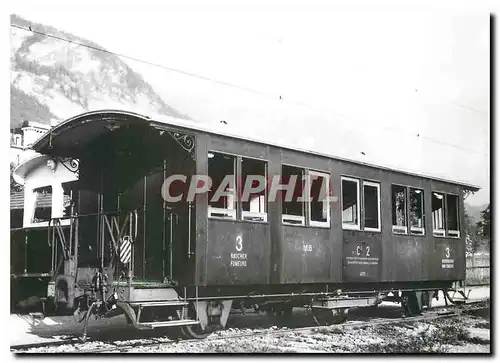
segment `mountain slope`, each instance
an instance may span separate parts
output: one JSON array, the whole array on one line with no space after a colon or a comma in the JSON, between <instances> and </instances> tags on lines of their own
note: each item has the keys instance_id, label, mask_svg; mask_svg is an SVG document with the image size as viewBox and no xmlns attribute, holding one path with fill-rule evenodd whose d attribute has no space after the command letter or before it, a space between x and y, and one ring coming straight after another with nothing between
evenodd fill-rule
<instances>
[{"instance_id":1,"label":"mountain slope","mask_svg":"<svg viewBox=\"0 0 500 363\"><path fill-rule=\"evenodd\" d=\"M25 120L54 124L83 112L108 108L137 112L150 116L166 115L181 118L189 118L165 103L149 84L117 56L91 48L103 48L97 44L51 27L30 22L15 15L11 15L11 24L26 28L31 27L35 31L48 34L87 45L83 46L52 38L11 26L11 128L18 126Z\"/></svg>"}]
</instances>

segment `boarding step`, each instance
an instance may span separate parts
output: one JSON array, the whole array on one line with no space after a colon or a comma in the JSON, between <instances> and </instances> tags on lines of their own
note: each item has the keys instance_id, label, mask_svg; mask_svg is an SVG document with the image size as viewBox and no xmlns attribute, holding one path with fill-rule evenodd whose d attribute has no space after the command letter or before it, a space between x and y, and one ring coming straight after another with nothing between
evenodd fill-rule
<instances>
[{"instance_id":1,"label":"boarding step","mask_svg":"<svg viewBox=\"0 0 500 363\"><path fill-rule=\"evenodd\" d=\"M173 306L187 306L188 302L181 300L167 300L163 301L155 301L131 302L129 303L131 307L138 307L142 308L149 307Z\"/></svg>"},{"instance_id":2,"label":"boarding step","mask_svg":"<svg viewBox=\"0 0 500 363\"><path fill-rule=\"evenodd\" d=\"M199 324L199 322L195 320L183 319L185 320L158 321L160 322L150 322L138 323L137 326L142 328L151 329L162 327L180 326L195 325Z\"/></svg>"}]
</instances>

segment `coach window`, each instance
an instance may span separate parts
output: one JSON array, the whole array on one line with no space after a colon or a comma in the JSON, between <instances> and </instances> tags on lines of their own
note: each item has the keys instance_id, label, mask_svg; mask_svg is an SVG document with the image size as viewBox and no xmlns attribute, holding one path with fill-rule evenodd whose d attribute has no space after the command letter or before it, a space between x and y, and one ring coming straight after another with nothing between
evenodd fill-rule
<instances>
[{"instance_id":1,"label":"coach window","mask_svg":"<svg viewBox=\"0 0 500 363\"><path fill-rule=\"evenodd\" d=\"M444 194L435 192L432 192L432 209L433 231L434 236L445 236L444 219Z\"/></svg>"},{"instance_id":2,"label":"coach window","mask_svg":"<svg viewBox=\"0 0 500 363\"><path fill-rule=\"evenodd\" d=\"M67 217L71 216L72 198L72 193L71 184L74 182L65 182L67 183L62 183L63 193L63 217Z\"/></svg>"},{"instance_id":3,"label":"coach window","mask_svg":"<svg viewBox=\"0 0 500 363\"><path fill-rule=\"evenodd\" d=\"M329 182L329 174L313 171L309 171L310 200L309 205L310 210L309 223L310 226L325 227L330 227L330 204L328 200Z\"/></svg>"},{"instance_id":4,"label":"coach window","mask_svg":"<svg viewBox=\"0 0 500 363\"><path fill-rule=\"evenodd\" d=\"M284 224L305 225L305 213L303 193L304 187L304 181L305 169L291 166L283 165L282 168L281 184L285 190L281 190L282 210L282 221Z\"/></svg>"},{"instance_id":5,"label":"coach window","mask_svg":"<svg viewBox=\"0 0 500 363\"><path fill-rule=\"evenodd\" d=\"M380 220L380 184L372 182L365 181L363 184L364 210L364 230L369 231L381 231Z\"/></svg>"},{"instance_id":6,"label":"coach window","mask_svg":"<svg viewBox=\"0 0 500 363\"><path fill-rule=\"evenodd\" d=\"M33 191L35 195L35 203L33 216L32 223L37 223L49 221L51 219L52 209L52 186L44 186L46 187L36 188Z\"/></svg>"},{"instance_id":7,"label":"coach window","mask_svg":"<svg viewBox=\"0 0 500 363\"><path fill-rule=\"evenodd\" d=\"M209 152L208 157L208 175L212 182L208 195L209 199L209 216L212 217L230 219L236 219L236 202L235 179L235 163L236 159L234 156L213 152Z\"/></svg>"},{"instance_id":8,"label":"coach window","mask_svg":"<svg viewBox=\"0 0 500 363\"><path fill-rule=\"evenodd\" d=\"M392 193L391 191L392 199L392 229L393 233L403 234L407 233L406 200L406 187L398 185L392 185Z\"/></svg>"},{"instance_id":9,"label":"coach window","mask_svg":"<svg viewBox=\"0 0 500 363\"><path fill-rule=\"evenodd\" d=\"M458 202L458 196L454 195L446 194L446 213L447 217L446 222L447 235L450 237L460 237L459 225Z\"/></svg>"},{"instance_id":10,"label":"coach window","mask_svg":"<svg viewBox=\"0 0 500 363\"><path fill-rule=\"evenodd\" d=\"M357 179L345 177L341 177L342 187L342 224L343 228L348 229L360 229L360 221L359 216L360 212L359 193L359 180Z\"/></svg>"},{"instance_id":11,"label":"coach window","mask_svg":"<svg viewBox=\"0 0 500 363\"><path fill-rule=\"evenodd\" d=\"M267 202L266 193L267 187L266 183L267 177L267 163L263 161L249 158L242 158L241 168L242 178L242 185L243 189L241 194L242 206L242 219L248 221L259 221L263 222L267 221Z\"/></svg>"},{"instance_id":12,"label":"coach window","mask_svg":"<svg viewBox=\"0 0 500 363\"><path fill-rule=\"evenodd\" d=\"M409 209L410 231L412 234L425 235L424 220L424 194L423 190L419 189L410 188L410 202Z\"/></svg>"}]
</instances>

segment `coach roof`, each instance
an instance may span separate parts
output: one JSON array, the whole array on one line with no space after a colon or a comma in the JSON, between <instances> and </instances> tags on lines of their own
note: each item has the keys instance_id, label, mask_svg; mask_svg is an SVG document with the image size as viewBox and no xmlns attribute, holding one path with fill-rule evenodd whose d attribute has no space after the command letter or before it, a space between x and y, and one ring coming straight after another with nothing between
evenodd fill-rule
<instances>
[{"instance_id":1,"label":"coach roof","mask_svg":"<svg viewBox=\"0 0 500 363\"><path fill-rule=\"evenodd\" d=\"M116 110L100 110L81 114L62 122L47 132L32 145L32 149L40 153L56 157L71 157L78 158L81 150L85 149L87 143L119 126L120 123L137 124L148 124L152 126L169 126L186 131L191 130L204 132L228 137L302 152L381 169L430 179L462 186L466 189L474 192L480 190L479 186L455 180L450 180L426 174L413 172L399 168L393 168L337 156L332 154L323 153L312 150L302 149L295 146L275 143L269 140L255 139L233 134L195 122L166 116L152 118L132 112Z\"/></svg>"}]
</instances>

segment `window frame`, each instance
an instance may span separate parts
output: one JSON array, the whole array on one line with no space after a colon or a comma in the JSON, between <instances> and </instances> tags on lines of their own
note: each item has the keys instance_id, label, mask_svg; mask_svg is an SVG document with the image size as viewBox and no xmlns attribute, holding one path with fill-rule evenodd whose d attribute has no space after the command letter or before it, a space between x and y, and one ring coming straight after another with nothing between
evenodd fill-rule
<instances>
[{"instance_id":1,"label":"window frame","mask_svg":"<svg viewBox=\"0 0 500 363\"><path fill-rule=\"evenodd\" d=\"M445 204L445 209L444 211L446 223L445 225L446 237L459 239L461 234L460 231L460 226L461 228L460 221L460 196L456 194L452 193L443 193L445 196L446 200L444 204ZM448 229L448 196L452 196L456 197L456 204L457 202L456 209L457 214L456 216L457 220L457 224L458 230L452 230ZM450 235L450 232L456 232L456 235Z\"/></svg>"},{"instance_id":2,"label":"window frame","mask_svg":"<svg viewBox=\"0 0 500 363\"><path fill-rule=\"evenodd\" d=\"M306 201L301 201L302 205L303 215L300 216L296 215L292 215L283 213L283 202L284 202L283 198L287 196L286 195L280 199L281 206L282 225L293 226L298 226L307 227L306 220L307 222L307 205ZM304 196L304 189L300 197L305 197L307 201L308 192L307 187L308 180L307 176L308 170L306 167L284 163L281 163L281 178L283 175L283 167L285 166L299 169L303 169L302 179L300 180L304 182L305 192ZM300 224L286 221L287 220L300 222ZM299 178L297 178L297 182L299 182Z\"/></svg>"},{"instance_id":3,"label":"window frame","mask_svg":"<svg viewBox=\"0 0 500 363\"><path fill-rule=\"evenodd\" d=\"M422 187L418 187L408 186L408 194L409 198L408 209L408 217L409 231L410 235L417 236L425 236L426 234L426 228L425 215L426 217L425 208L425 189ZM411 202L411 191L414 190L420 190L421 192L421 201L422 217L423 227L415 227L411 226L410 214ZM421 233L414 233L415 229L417 231L421 231Z\"/></svg>"},{"instance_id":4,"label":"window frame","mask_svg":"<svg viewBox=\"0 0 500 363\"><path fill-rule=\"evenodd\" d=\"M269 209L268 200L268 160L253 157L243 156L239 156L237 159L237 163L240 163L241 183L241 194L237 185L237 195L243 195L244 185L246 181L243 180L243 159L249 159L262 162L265 166L265 173L264 177L265 179L264 198L265 208L266 212L252 212L243 210L243 202L239 203L237 199L237 209L239 208L238 204L241 205L241 222L262 223L268 223L268 207ZM262 217L262 220L257 220L245 219L245 217L251 217L253 216L258 217ZM236 165L236 169L238 169L238 165Z\"/></svg>"},{"instance_id":5,"label":"window frame","mask_svg":"<svg viewBox=\"0 0 500 363\"><path fill-rule=\"evenodd\" d=\"M409 187L405 185L395 183L391 183L390 186L391 209L391 230L393 234L402 235L408 235L409 215L408 209L409 209L408 201ZM402 226L394 225L393 222L393 215L395 212L393 208L393 186L396 186L404 188L405 207L404 209L406 226ZM404 232L403 230L404 227Z\"/></svg>"},{"instance_id":6,"label":"window frame","mask_svg":"<svg viewBox=\"0 0 500 363\"><path fill-rule=\"evenodd\" d=\"M42 184L38 185L34 185L24 191L30 194L30 196L24 195L25 199L23 217L23 228L30 227L34 228L39 227L48 227L53 218L55 212L54 207L55 200L54 195L55 189L53 184ZM35 217L37 206L38 198L37 189L42 189L44 188L50 188L51 199L50 204L50 218L46 220L35 221ZM27 215L27 220L25 219L24 215ZM25 221L27 222L25 226Z\"/></svg>"},{"instance_id":7,"label":"window frame","mask_svg":"<svg viewBox=\"0 0 500 363\"><path fill-rule=\"evenodd\" d=\"M223 220L237 220L236 215L236 209L233 210L229 209L213 207L209 205L208 206L208 214L209 218ZM228 217L224 216L214 215L212 213L226 214L227 216Z\"/></svg>"},{"instance_id":8,"label":"window frame","mask_svg":"<svg viewBox=\"0 0 500 363\"><path fill-rule=\"evenodd\" d=\"M330 183L330 174L326 172L308 169L306 169L306 173L307 177L306 182L306 201L307 199L306 208L306 213L308 222L308 226L315 227L326 228L330 228L331 224L331 206L328 200L324 202L327 206L327 211L326 222L320 221L313 221L312 218L311 208L312 200L310 200L311 194L312 181L310 177L311 175L315 175L326 179L327 189L327 194L329 189Z\"/></svg>"},{"instance_id":9,"label":"window frame","mask_svg":"<svg viewBox=\"0 0 500 363\"><path fill-rule=\"evenodd\" d=\"M340 205L341 211L341 215L342 229L351 230L361 230L361 226L360 203L360 179L352 177L346 176L341 175L341 201ZM357 187L357 223L356 225L352 224L345 224L343 218L343 180L348 181L355 182Z\"/></svg>"},{"instance_id":10,"label":"window frame","mask_svg":"<svg viewBox=\"0 0 500 363\"><path fill-rule=\"evenodd\" d=\"M362 182L363 196L363 229L364 231L375 232L381 232L382 228L381 227L381 194L380 189L381 191L381 184L380 182L370 181L366 180L368 181L363 180ZM365 226L365 222L366 204L364 196L364 189L365 185L368 186L377 188L377 200L378 222L378 228L367 227Z\"/></svg>"},{"instance_id":11,"label":"window frame","mask_svg":"<svg viewBox=\"0 0 500 363\"><path fill-rule=\"evenodd\" d=\"M431 190L431 208L432 226L433 236L436 237L446 237L446 232L447 228L446 221L446 193L441 191L439 191ZM436 229L435 226L434 219L433 215L434 211L432 211L432 198L434 193L439 194L443 196L442 200L442 204L443 216L442 215L443 223L443 229Z\"/></svg>"},{"instance_id":12,"label":"window frame","mask_svg":"<svg viewBox=\"0 0 500 363\"><path fill-rule=\"evenodd\" d=\"M207 207L208 218L211 219L224 220L233 221L237 220L237 212L239 207L237 197L237 180L238 160L238 156L234 154L229 153L216 150L209 149L207 152L207 174L210 178L209 170L209 153L218 154L230 156L234 158L233 165L234 189L233 195L234 199L234 209L221 208L217 207L212 207L210 204L210 198L207 194L207 201L208 209ZM226 216L222 216L214 215L211 213L226 214ZM212 184L211 188L214 186ZM220 187L218 185L217 189Z\"/></svg>"},{"instance_id":13,"label":"window frame","mask_svg":"<svg viewBox=\"0 0 500 363\"><path fill-rule=\"evenodd\" d=\"M282 214L282 223L283 225L292 226L302 226L302 227L306 226L305 221L305 216L299 216L286 214ZM288 221L297 221L301 223L293 223Z\"/></svg>"}]
</instances>

